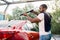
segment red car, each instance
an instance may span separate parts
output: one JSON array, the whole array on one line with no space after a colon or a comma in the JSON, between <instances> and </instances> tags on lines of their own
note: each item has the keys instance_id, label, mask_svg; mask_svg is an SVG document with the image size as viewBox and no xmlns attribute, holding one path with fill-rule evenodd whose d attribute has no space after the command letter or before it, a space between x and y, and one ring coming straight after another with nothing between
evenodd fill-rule
<instances>
[{"instance_id":1,"label":"red car","mask_svg":"<svg viewBox=\"0 0 60 40\"><path fill-rule=\"evenodd\" d=\"M30 31L23 30L22 27L26 22L26 21L21 23L23 24L22 26L20 22L19 25L12 25L13 27L9 29L0 29L0 40L39 40L39 33L38 32ZM18 26L19 26L19 28L15 28Z\"/></svg>"}]
</instances>

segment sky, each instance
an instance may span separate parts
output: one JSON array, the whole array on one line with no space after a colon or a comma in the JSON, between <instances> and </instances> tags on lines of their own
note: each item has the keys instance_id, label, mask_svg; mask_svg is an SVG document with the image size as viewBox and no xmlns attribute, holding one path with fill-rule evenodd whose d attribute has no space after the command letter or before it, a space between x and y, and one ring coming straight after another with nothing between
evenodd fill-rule
<instances>
[{"instance_id":1,"label":"sky","mask_svg":"<svg viewBox=\"0 0 60 40\"><path fill-rule=\"evenodd\" d=\"M55 6L53 1L39 1L35 2L25 3L13 4L9 6L6 12L6 14L11 14L12 16L12 10L17 7L22 8L26 7L25 6L25 5L30 4L32 4L34 6L34 10L40 8L38 7L42 4L47 4L48 7L47 12L52 12L52 7ZM0 12L4 12L5 9L7 5L2 5L4 6L0 6Z\"/></svg>"}]
</instances>

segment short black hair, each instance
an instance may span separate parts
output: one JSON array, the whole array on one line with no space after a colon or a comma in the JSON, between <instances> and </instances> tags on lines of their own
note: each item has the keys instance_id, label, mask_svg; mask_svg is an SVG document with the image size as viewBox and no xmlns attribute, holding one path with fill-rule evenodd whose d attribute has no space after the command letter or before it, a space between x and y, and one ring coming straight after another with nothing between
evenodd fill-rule
<instances>
[{"instance_id":1,"label":"short black hair","mask_svg":"<svg viewBox=\"0 0 60 40\"><path fill-rule=\"evenodd\" d=\"M42 6L42 7L47 9L47 5L45 4L40 5Z\"/></svg>"}]
</instances>

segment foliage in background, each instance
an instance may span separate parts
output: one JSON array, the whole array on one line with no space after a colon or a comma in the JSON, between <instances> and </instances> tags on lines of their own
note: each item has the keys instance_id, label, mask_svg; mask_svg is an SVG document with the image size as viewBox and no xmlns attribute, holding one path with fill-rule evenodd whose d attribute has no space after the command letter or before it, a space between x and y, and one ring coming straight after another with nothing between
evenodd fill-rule
<instances>
[{"instance_id":1,"label":"foliage in background","mask_svg":"<svg viewBox=\"0 0 60 40\"><path fill-rule=\"evenodd\" d=\"M33 8L35 8L30 4L28 5L27 5L23 8L22 9L18 7L17 6L14 10L13 8L13 18L16 20L26 20L26 17L24 16L19 16L25 12L29 11ZM32 16L35 14L29 13L28 13L30 17L31 15L32 19L34 17L36 16Z\"/></svg>"},{"instance_id":2,"label":"foliage in background","mask_svg":"<svg viewBox=\"0 0 60 40\"><path fill-rule=\"evenodd\" d=\"M53 9L55 9L55 11L51 13L52 17L52 29L51 29L53 34L60 34L60 10L59 3L58 5L59 0L55 0L55 7L57 7Z\"/></svg>"},{"instance_id":3,"label":"foliage in background","mask_svg":"<svg viewBox=\"0 0 60 40\"><path fill-rule=\"evenodd\" d=\"M56 9L56 11L52 13L52 33L55 34L60 34L60 9Z\"/></svg>"}]
</instances>

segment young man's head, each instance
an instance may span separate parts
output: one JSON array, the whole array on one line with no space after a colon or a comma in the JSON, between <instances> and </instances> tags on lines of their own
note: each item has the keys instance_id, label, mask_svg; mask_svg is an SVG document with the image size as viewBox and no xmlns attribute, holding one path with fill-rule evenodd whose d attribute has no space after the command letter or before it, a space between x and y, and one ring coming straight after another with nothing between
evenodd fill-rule
<instances>
[{"instance_id":1,"label":"young man's head","mask_svg":"<svg viewBox=\"0 0 60 40\"><path fill-rule=\"evenodd\" d=\"M42 4L39 8L40 13L42 13L46 11L47 7L47 5L46 4Z\"/></svg>"}]
</instances>

